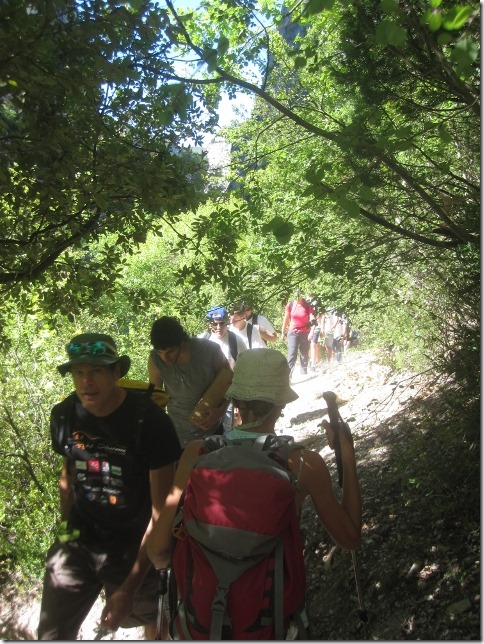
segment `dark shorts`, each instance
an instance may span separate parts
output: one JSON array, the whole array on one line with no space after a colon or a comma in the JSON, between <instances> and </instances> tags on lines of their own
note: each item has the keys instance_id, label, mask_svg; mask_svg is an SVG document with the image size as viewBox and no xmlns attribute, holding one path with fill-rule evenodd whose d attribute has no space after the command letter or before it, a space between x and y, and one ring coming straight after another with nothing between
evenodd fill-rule
<instances>
[{"instance_id":1,"label":"dark shorts","mask_svg":"<svg viewBox=\"0 0 484 644\"><path fill-rule=\"evenodd\" d=\"M75 640L82 624L103 588L108 598L118 588L127 576L136 558L139 547L138 543L128 544L126 548L119 548L110 553L99 552L99 548L94 549L80 540L63 543L56 542L48 551L45 573L38 638L44 640ZM156 623L158 603L158 572L151 566L143 583L135 595L133 611L120 626L127 628Z\"/></svg>"}]
</instances>

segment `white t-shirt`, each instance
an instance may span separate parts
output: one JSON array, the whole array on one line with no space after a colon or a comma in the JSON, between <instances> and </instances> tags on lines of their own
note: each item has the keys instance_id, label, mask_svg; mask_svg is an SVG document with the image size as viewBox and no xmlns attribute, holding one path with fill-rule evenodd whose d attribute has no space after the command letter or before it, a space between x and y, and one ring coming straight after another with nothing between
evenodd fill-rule
<instances>
[{"instance_id":1,"label":"white t-shirt","mask_svg":"<svg viewBox=\"0 0 484 644\"><path fill-rule=\"evenodd\" d=\"M269 321L267 318L260 314L256 314L257 316L257 320L256 324L257 326L258 324L262 331L265 331L271 334L275 333L275 330L273 326ZM254 345L253 348L255 348Z\"/></svg>"},{"instance_id":2,"label":"white t-shirt","mask_svg":"<svg viewBox=\"0 0 484 644\"><path fill-rule=\"evenodd\" d=\"M247 349L252 348L252 349L259 348L265 348L266 344L261 337L259 330L256 326L252 325L251 347L249 343L247 332L248 323L246 322L243 329L239 329L232 325L229 327L232 332L238 336L241 337Z\"/></svg>"},{"instance_id":3,"label":"white t-shirt","mask_svg":"<svg viewBox=\"0 0 484 644\"><path fill-rule=\"evenodd\" d=\"M228 331L221 339L215 334L211 333L208 339L218 344L221 348L224 355L228 360L231 367L233 369L235 365L235 361L232 357L230 353L229 338ZM240 335L235 334L236 336L237 347L238 353L247 349L246 345L243 339ZM202 338L206 337L206 333L202 333L197 336Z\"/></svg>"}]
</instances>

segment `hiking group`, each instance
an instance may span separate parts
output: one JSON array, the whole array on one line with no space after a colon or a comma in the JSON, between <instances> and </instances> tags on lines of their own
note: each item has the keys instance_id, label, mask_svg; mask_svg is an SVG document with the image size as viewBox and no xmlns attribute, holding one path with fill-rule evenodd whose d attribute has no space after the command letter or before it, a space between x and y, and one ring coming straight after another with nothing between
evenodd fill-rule
<instances>
[{"instance_id":1,"label":"hiking group","mask_svg":"<svg viewBox=\"0 0 484 644\"><path fill-rule=\"evenodd\" d=\"M299 353L300 373L306 375L309 371L314 371L323 365L323 355L325 364L331 365L334 361L339 362L343 353L347 351L349 347L355 344L355 332L352 332L350 322L344 313L328 308L321 307L316 297L304 296L298 289L295 299L286 303L282 325L281 336L288 346L288 354L287 358L292 376Z\"/></svg>"},{"instance_id":2,"label":"hiking group","mask_svg":"<svg viewBox=\"0 0 484 644\"><path fill-rule=\"evenodd\" d=\"M286 405L299 397L290 385L290 364L282 353L265 345L278 337L270 323L259 318L256 330L252 309L240 304L230 310L233 332L228 329L229 312L221 305L207 311L208 332L191 338L176 318L165 316L152 323L148 364L150 386L143 392L131 390L125 377L132 363L127 355L119 355L114 338L102 333L84 333L73 338L66 347L68 360L57 368L63 376L70 372L75 391L51 410L52 448L63 457L60 479L60 524L57 538L47 553L38 634L40 640L75 640L84 621L102 590L106 596L99 629L144 626L145 639L284 639L290 627L297 628L299 639L311 638L305 600L304 546L299 529L299 513L304 499L309 498L324 528L339 547L355 550L361 541L361 500L352 438L347 424L325 424L329 445L337 447L343 474L341 501L334 493L328 468L319 453L276 433L276 423ZM164 390L160 405L154 402L153 387ZM168 602L161 583L169 577Z\"/></svg>"}]
</instances>

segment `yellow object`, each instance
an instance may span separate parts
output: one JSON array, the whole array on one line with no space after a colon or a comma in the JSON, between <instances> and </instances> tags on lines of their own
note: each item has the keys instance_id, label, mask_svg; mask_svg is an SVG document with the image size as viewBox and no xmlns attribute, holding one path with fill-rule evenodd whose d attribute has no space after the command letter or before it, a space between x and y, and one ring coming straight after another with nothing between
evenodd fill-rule
<instances>
[{"instance_id":1,"label":"yellow object","mask_svg":"<svg viewBox=\"0 0 484 644\"><path fill-rule=\"evenodd\" d=\"M233 379L233 371L228 368L222 368L217 374L215 378L193 410L188 418L190 422L194 423L198 422L206 411L212 407L219 407L224 400L224 396Z\"/></svg>"},{"instance_id":2,"label":"yellow object","mask_svg":"<svg viewBox=\"0 0 484 644\"><path fill-rule=\"evenodd\" d=\"M140 392L147 391L150 384L144 381L123 378L117 381L117 385L118 385L126 389L129 389ZM157 387L155 387L152 392L151 397L155 403L159 405L160 407L165 408L167 404L169 399L169 395L163 390Z\"/></svg>"}]
</instances>

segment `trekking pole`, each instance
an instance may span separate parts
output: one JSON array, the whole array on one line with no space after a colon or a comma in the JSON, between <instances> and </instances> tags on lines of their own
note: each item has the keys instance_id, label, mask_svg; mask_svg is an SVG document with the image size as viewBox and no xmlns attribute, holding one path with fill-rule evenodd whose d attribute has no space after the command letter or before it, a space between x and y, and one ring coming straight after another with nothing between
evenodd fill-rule
<instances>
[{"instance_id":1,"label":"trekking pole","mask_svg":"<svg viewBox=\"0 0 484 644\"><path fill-rule=\"evenodd\" d=\"M164 617L164 602L167 591L167 587L168 569L160 569L159 572L158 599L158 607L155 640L161 640L162 638L163 627Z\"/></svg>"},{"instance_id":2,"label":"trekking pole","mask_svg":"<svg viewBox=\"0 0 484 644\"><path fill-rule=\"evenodd\" d=\"M333 446L335 454L338 476L338 482L341 489L343 484L343 469L340 444L339 436L340 424L346 424L339 412L336 400L336 393L329 391L323 393L323 397L327 405L327 411L329 419L329 423L334 433ZM366 624L368 621L368 615L364 607L361 586L356 557L356 552L351 550L353 569L357 593L358 607L358 612L359 618L363 625L364 634L366 640Z\"/></svg>"}]
</instances>

